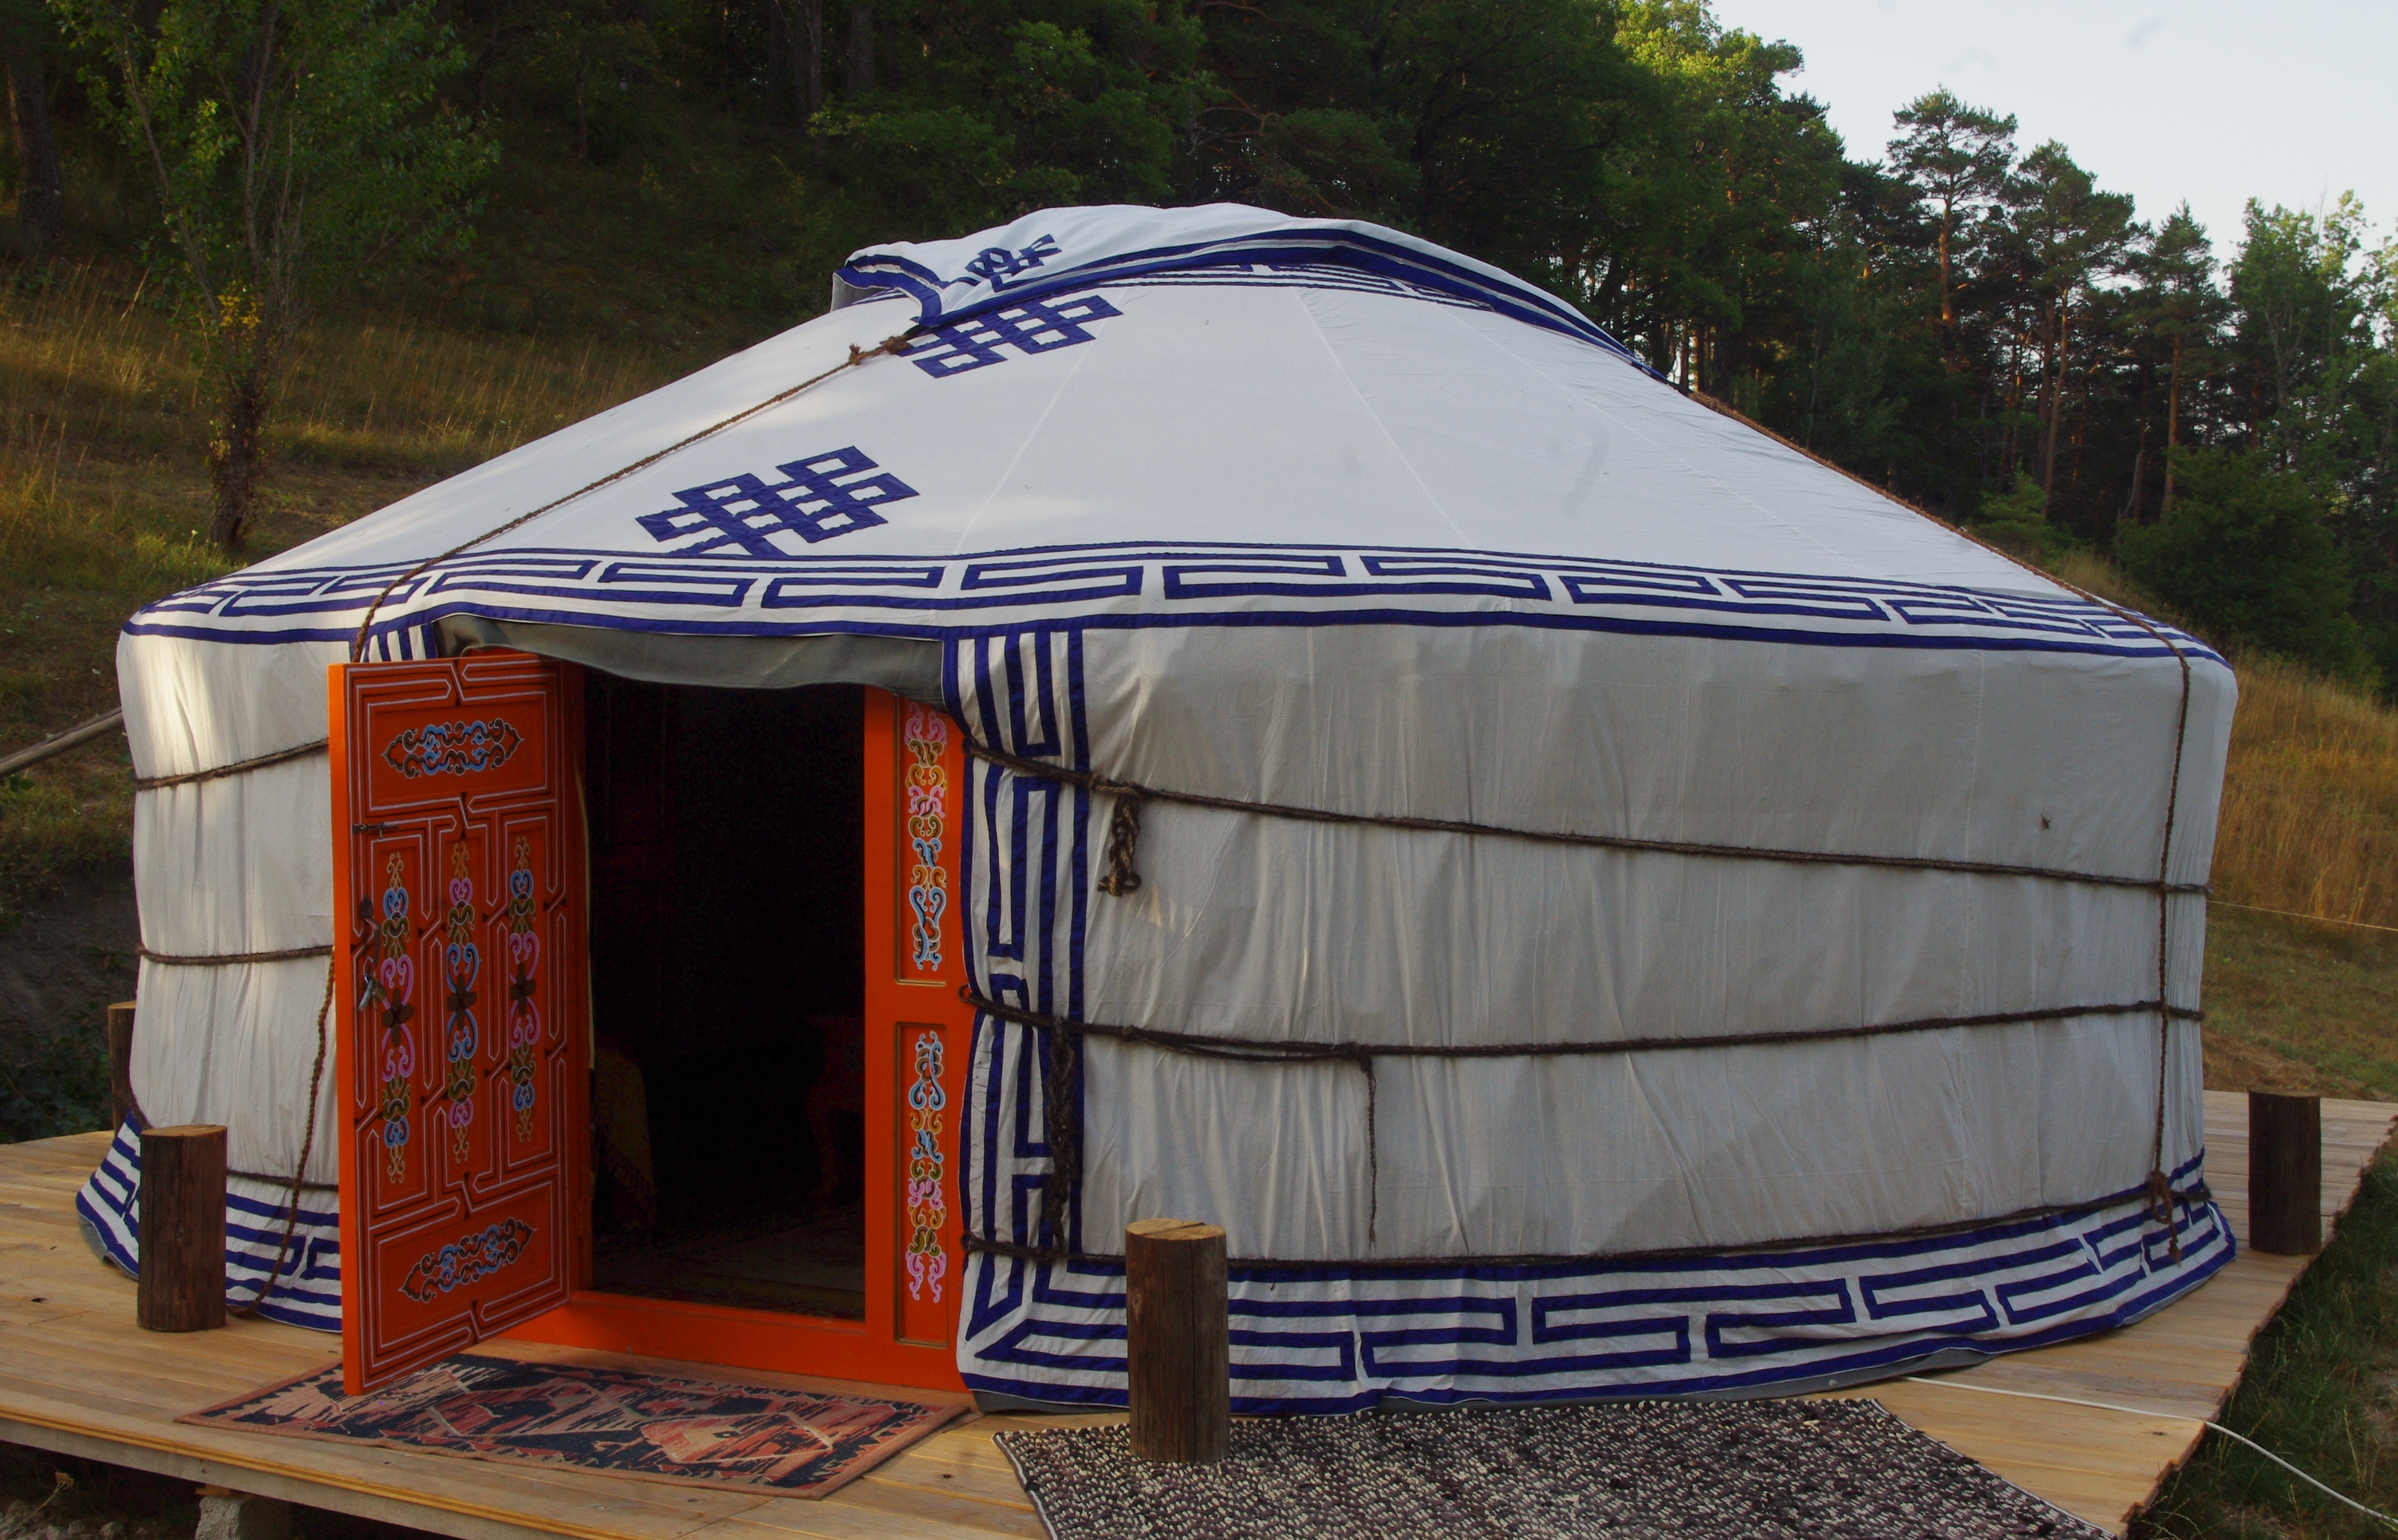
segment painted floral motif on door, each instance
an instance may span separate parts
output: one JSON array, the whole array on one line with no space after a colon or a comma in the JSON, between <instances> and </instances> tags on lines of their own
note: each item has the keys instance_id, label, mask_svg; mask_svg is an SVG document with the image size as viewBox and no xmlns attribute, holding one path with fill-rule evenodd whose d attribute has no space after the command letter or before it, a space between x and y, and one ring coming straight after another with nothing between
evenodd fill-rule
<instances>
[{"instance_id":1,"label":"painted floral motif on door","mask_svg":"<svg viewBox=\"0 0 2398 1540\"><path fill-rule=\"evenodd\" d=\"M473 1009L478 998L475 989L481 966L476 937L477 916L469 846L463 842L452 845L443 961L447 984L446 1017L447 1072L443 1093L443 1118L451 1130L452 1159L464 1164L470 1156L469 1127L473 1121L479 1029Z\"/></svg>"},{"instance_id":2,"label":"painted floral motif on door","mask_svg":"<svg viewBox=\"0 0 2398 1540\"><path fill-rule=\"evenodd\" d=\"M394 850L385 862L385 882L379 917L369 901L361 899L358 905L363 931L358 972L361 981L359 1012L379 1016L382 1028L381 1096L380 1113L387 1174L395 1183L406 1177L416 1059L413 1020L413 963L409 948L411 903L404 855Z\"/></svg>"},{"instance_id":3,"label":"painted floral motif on door","mask_svg":"<svg viewBox=\"0 0 2398 1540\"><path fill-rule=\"evenodd\" d=\"M913 1077L907 1093L911 1139L908 1151L906 1209L912 1233L905 1252L909 1297L940 1301L949 1261L940 1235L948 1214L944 1181L946 1159L943 1145L943 1115L948 1100L942 1085L943 1044L937 1030L919 1029L913 1046Z\"/></svg>"},{"instance_id":4,"label":"painted floral motif on door","mask_svg":"<svg viewBox=\"0 0 2398 1540\"><path fill-rule=\"evenodd\" d=\"M913 854L907 896L910 921L909 966L916 973L937 974L943 966L942 920L949 904L949 875L942 859L946 827L947 770L943 760L952 733L947 717L912 701L905 703L901 735L907 755L905 829Z\"/></svg>"},{"instance_id":5,"label":"painted floral motif on door","mask_svg":"<svg viewBox=\"0 0 2398 1540\"><path fill-rule=\"evenodd\" d=\"M505 928L508 986L509 1058L507 1071L519 1140L532 1138L537 1095L537 1051L542 1034L542 1020L536 998L541 942L535 923L536 907L530 840L520 836L514 842Z\"/></svg>"}]
</instances>

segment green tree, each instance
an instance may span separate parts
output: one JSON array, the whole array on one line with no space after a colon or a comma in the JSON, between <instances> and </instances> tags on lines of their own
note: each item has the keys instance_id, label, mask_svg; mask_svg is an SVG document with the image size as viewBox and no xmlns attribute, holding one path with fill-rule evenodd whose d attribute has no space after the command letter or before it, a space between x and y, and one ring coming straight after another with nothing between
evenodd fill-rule
<instances>
[{"instance_id":1,"label":"green tree","mask_svg":"<svg viewBox=\"0 0 2398 1540\"><path fill-rule=\"evenodd\" d=\"M877 11L854 0L848 20L849 62L842 92L810 120L818 151L804 161L800 174L805 252L829 266L868 240L939 238L963 234L1051 204L1174 201L1182 138L1211 87L1197 65L1200 26L1177 0L1058 0L1036 7L1013 0L958 0L957 5Z\"/></svg>"},{"instance_id":2,"label":"green tree","mask_svg":"<svg viewBox=\"0 0 2398 1540\"><path fill-rule=\"evenodd\" d=\"M2126 572L2221 643L2252 647L2291 658L2336 675L2353 677L2371 672L2351 609L2351 583L2319 496L2302 478L2272 470L2255 454L2186 449L2178 453L2181 493L2157 524L2121 531L2116 551Z\"/></svg>"},{"instance_id":3,"label":"green tree","mask_svg":"<svg viewBox=\"0 0 2398 1540\"><path fill-rule=\"evenodd\" d=\"M2037 478L2044 497L2054 502L2059 447L2080 347L2085 351L2095 342L2076 326L2094 306L2104 283L2121 273L2135 233L2133 200L2127 195L2099 192L2091 174L2075 163L2064 146L2052 140L2027 154L2006 190L2008 249L2027 292L2030 336L2040 372L2034 393L2039 429Z\"/></svg>"},{"instance_id":4,"label":"green tree","mask_svg":"<svg viewBox=\"0 0 2398 1540\"><path fill-rule=\"evenodd\" d=\"M1577 289L1574 264L1629 194L1609 154L1667 107L1663 91L1617 46L1609 11L1585 0L1295 0L1271 7L1216 5L1206 9L1208 74L1216 89L1192 127L1188 198L1242 198L1301 215L1363 217L1413 231L1570 293Z\"/></svg>"},{"instance_id":5,"label":"green tree","mask_svg":"<svg viewBox=\"0 0 2398 1540\"><path fill-rule=\"evenodd\" d=\"M1827 236L1823 223L1835 208L1846 169L1839 140L1811 98L1785 95L1780 81L1804 64L1797 47L1721 26L1701 0L1642 0L1624 8L1615 31L1619 47L1664 85L1668 111L1615 157L1633 225L1611 234L1611 248L1586 264L1589 303L1611 327L1685 383L1755 408L1761 378L1796 343L1803 324L1799 298Z\"/></svg>"},{"instance_id":6,"label":"green tree","mask_svg":"<svg viewBox=\"0 0 2398 1540\"><path fill-rule=\"evenodd\" d=\"M163 216L163 237L148 248L155 271L178 284L216 418L207 453L215 498L209 533L228 552L241 546L268 452L265 433L274 401L314 297L330 284L356 284L384 264L465 242L468 194L493 162L494 149L435 100L438 87L463 66L463 54L432 19L432 0L55 0L56 9L88 61L83 75L93 104L150 180Z\"/></svg>"},{"instance_id":7,"label":"green tree","mask_svg":"<svg viewBox=\"0 0 2398 1540\"><path fill-rule=\"evenodd\" d=\"M2326 502L2326 517L2356 578L2358 606L2374 654L2388 664L2385 676L2398 681L2398 246L2366 250L2364 211L2351 194L2316 213L2248 206L2244 244L2232 264L2233 328L2247 441L2266 462L2313 485Z\"/></svg>"},{"instance_id":8,"label":"green tree","mask_svg":"<svg viewBox=\"0 0 2398 1540\"><path fill-rule=\"evenodd\" d=\"M2214 372L2218 335L2230 309L2216 281L2211 242L2185 202L2131 258L2130 266L2140 281L2133 304L2133 320L2169 348L2162 506L2169 508L2175 494L2176 452L2182 441L2184 385L2193 374L2203 377ZM2130 504L2137 506L2140 492L2136 475Z\"/></svg>"},{"instance_id":9,"label":"green tree","mask_svg":"<svg viewBox=\"0 0 2398 1540\"><path fill-rule=\"evenodd\" d=\"M1943 364L1951 370L1958 368L1955 266L1952 248L1959 237L1960 221L1987 208L2006 190L2013 161L2016 119L1966 105L1944 86L1896 112L1893 122L1907 132L1889 144L1889 168L1937 208L1937 277Z\"/></svg>"}]
</instances>

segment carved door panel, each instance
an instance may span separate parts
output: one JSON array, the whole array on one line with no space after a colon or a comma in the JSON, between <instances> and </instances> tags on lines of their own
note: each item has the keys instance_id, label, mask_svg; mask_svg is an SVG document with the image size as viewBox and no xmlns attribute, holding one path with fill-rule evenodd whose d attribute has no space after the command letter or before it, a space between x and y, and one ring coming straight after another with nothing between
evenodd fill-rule
<instances>
[{"instance_id":1,"label":"carved door panel","mask_svg":"<svg viewBox=\"0 0 2398 1540\"><path fill-rule=\"evenodd\" d=\"M329 678L336 915L347 917L347 945L338 944L332 1007L342 1130L340 1171L345 1382L356 1395L566 1302L582 1244L579 1189L587 1143L584 836L579 800L581 676L572 666L505 651L455 660L337 665Z\"/></svg>"},{"instance_id":2,"label":"carved door panel","mask_svg":"<svg viewBox=\"0 0 2398 1540\"><path fill-rule=\"evenodd\" d=\"M963 906L959 877L963 827L963 733L939 709L869 690L866 719L867 1032L869 1159L869 1286L887 1288L896 1359L942 1366L936 1383L954 1384L953 1333L962 1273L959 1142L973 1015L961 999Z\"/></svg>"}]
</instances>

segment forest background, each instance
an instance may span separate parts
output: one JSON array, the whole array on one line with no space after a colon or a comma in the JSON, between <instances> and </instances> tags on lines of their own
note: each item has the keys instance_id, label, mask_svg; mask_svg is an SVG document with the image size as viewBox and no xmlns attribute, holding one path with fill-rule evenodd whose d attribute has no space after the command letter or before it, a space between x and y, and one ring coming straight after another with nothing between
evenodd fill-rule
<instances>
[{"instance_id":1,"label":"forest background","mask_svg":"<svg viewBox=\"0 0 2398 1540\"><path fill-rule=\"evenodd\" d=\"M434 204L402 261L316 236L324 304L392 308L445 326L592 338L684 328L729 347L821 310L829 269L868 242L952 236L1058 203L1246 201L1301 215L1369 219L1424 235L1549 286L1669 374L1899 496L2042 560L2081 547L2112 555L2147 591L2228 644L2279 653L2370 689L2398 679L2398 243L2376 245L2354 199L2298 210L2252 203L2240 231L2203 231L2182 210L2140 210L2058 143L2023 144L2001 104L1966 104L1941 89L1895 109L1887 145L1844 145L1817 102L1791 88L1800 48L1720 26L1703 0L0 0L9 87L17 286L38 285L81 249L147 262L151 302L208 345L260 290L195 276L161 232L155 204L181 172L124 130L123 81L103 22L155 37L179 26L226 56L225 92L281 87L260 37L299 50L311 15L390 32L412 115L449 137L444 174L393 194ZM613 283L558 255L607 225L639 233ZM218 387L211 464L255 430L259 471L280 451L272 426L244 428ZM396 136L409 124L318 110L295 135ZM296 340L266 370L270 397L303 348Z\"/></svg>"}]
</instances>

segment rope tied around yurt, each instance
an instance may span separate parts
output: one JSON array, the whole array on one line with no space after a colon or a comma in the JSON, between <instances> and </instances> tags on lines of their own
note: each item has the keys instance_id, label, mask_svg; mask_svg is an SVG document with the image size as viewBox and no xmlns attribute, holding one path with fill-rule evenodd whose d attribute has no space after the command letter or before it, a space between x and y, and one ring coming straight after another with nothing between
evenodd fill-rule
<instances>
[{"instance_id":1,"label":"rope tied around yurt","mask_svg":"<svg viewBox=\"0 0 2398 1540\"><path fill-rule=\"evenodd\" d=\"M330 944L265 951L226 954L168 954L156 952L144 945L136 945L136 954L140 958L165 966L207 967L260 964L330 956L331 951Z\"/></svg>"},{"instance_id":2,"label":"rope tied around yurt","mask_svg":"<svg viewBox=\"0 0 2398 1540\"><path fill-rule=\"evenodd\" d=\"M682 450L788 400L845 370L859 367L875 357L898 355L928 329L917 324L870 347L850 344L846 359L758 403L696 431L691 435L419 563L386 583L370 603L350 644L351 662L363 660L375 617L392 594L427 571L487 542L512 531L558 508L648 468Z\"/></svg>"},{"instance_id":3,"label":"rope tied around yurt","mask_svg":"<svg viewBox=\"0 0 2398 1540\"><path fill-rule=\"evenodd\" d=\"M137 777L134 783L137 791L153 791L180 785L205 783L327 752L330 741L319 739L303 744L202 770L147 777Z\"/></svg>"},{"instance_id":4,"label":"rope tied around yurt","mask_svg":"<svg viewBox=\"0 0 2398 1540\"><path fill-rule=\"evenodd\" d=\"M1096 891L1113 897L1128 896L1139 890L1142 880L1135 866L1141 805L1147 794L1142 788L1128 783L1111 782L1094 777L1091 789L1115 797L1103 857L1108 870L1095 883Z\"/></svg>"},{"instance_id":5,"label":"rope tied around yurt","mask_svg":"<svg viewBox=\"0 0 2398 1540\"><path fill-rule=\"evenodd\" d=\"M337 971L329 963L326 982L316 1021L317 1044L308 1093L305 1129L301 1153L290 1184L286 1221L276 1257L254 1296L247 1303L229 1313L243 1318L254 1316L273 1291L282 1272L299 1222L301 1197L317 1132L317 1112L329 1044L328 1023Z\"/></svg>"},{"instance_id":6,"label":"rope tied around yurt","mask_svg":"<svg viewBox=\"0 0 2398 1540\"><path fill-rule=\"evenodd\" d=\"M969 756L1014 772L1116 798L1103 859L1107 870L1094 888L1112 896L1128 896L1142 885L1135 863L1141 803L1158 801L1308 822L1497 837L1642 853L1820 865L1866 866L2045 880L2168 893L2207 894L2206 884L2172 884L2139 877L2014 864L1871 853L1729 845L1569 831L1543 830L1410 815L1354 812L1160 787L1010 754L968 739L963 746Z\"/></svg>"},{"instance_id":7,"label":"rope tied around yurt","mask_svg":"<svg viewBox=\"0 0 2398 1540\"><path fill-rule=\"evenodd\" d=\"M2158 894L2158 994L2161 1000L2169 994L2169 896L2191 888L2168 884L2191 692L2191 666L2188 656L2176 641L2144 615L2038 568L2020 556L1879 487L1853 472L1764 426L1727 403L1698 391L1685 393L1709 409L1742 423L1798 454L2050 583L2078 596L2146 632L2173 656L2179 667L2179 701L2159 864ZM2155 1119L2152 1133L2151 1181L2164 1181L2162 1172L2172 1016L2161 1015ZM2176 1262L2180 1258L2177 1234L2173 1247Z\"/></svg>"},{"instance_id":8,"label":"rope tied around yurt","mask_svg":"<svg viewBox=\"0 0 2398 1540\"><path fill-rule=\"evenodd\" d=\"M1990 1027L2105 1015L2141 1015L2159 1011L2169 1020L2203 1020L2203 1012L2153 1000L1912 1020L1812 1030L1792 1029L1687 1038L1458 1044L1390 1044L1255 1038L1071 1019L1007 1004L962 984L959 998L983 1014L1046 1033L1042 1094L1044 1132L1051 1164L1039 1230L1054 1238L1051 1247L1028 1250L1054 1260L1062 1260L1082 1183L1081 1038L1094 1037L1208 1059L1245 1063L1349 1063L1366 1076L1365 1145L1367 1166L1367 1241L1379 1233L1379 1086L1375 1061L1383 1058L1452 1059L1597 1056L1808 1043L1941 1030ZM2178 1228L2171 1223L2171 1199L2183 1197L2160 1172L2153 1172L2139 1190L2153 1209L2163 1192L2162 1218L2171 1233L2174 1257L2180 1258Z\"/></svg>"}]
</instances>

